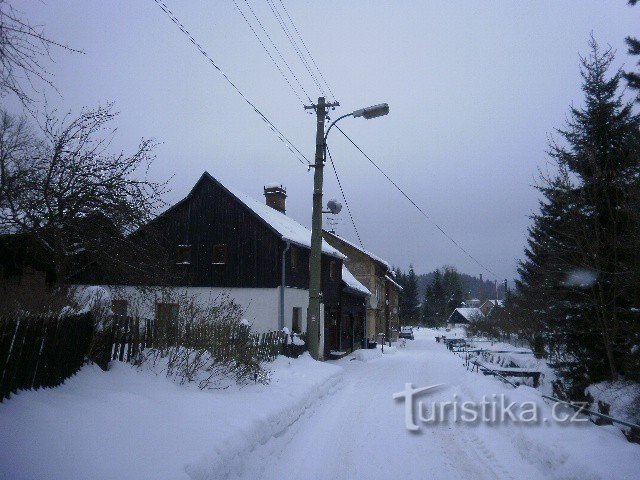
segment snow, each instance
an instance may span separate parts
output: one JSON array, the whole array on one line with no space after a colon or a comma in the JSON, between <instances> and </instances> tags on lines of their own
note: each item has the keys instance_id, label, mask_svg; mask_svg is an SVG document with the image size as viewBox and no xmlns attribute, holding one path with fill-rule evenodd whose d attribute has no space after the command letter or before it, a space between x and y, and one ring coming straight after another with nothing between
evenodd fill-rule
<instances>
[{"instance_id":1,"label":"snow","mask_svg":"<svg viewBox=\"0 0 640 480\"><path fill-rule=\"evenodd\" d=\"M341 379L339 366L313 361L307 353L295 360L282 357L268 365L272 371L272 384L204 391L175 384L162 375L156 376L115 361L110 371L104 373L96 366L87 366L57 389L21 392L0 405L0 479L144 479L165 480L223 478L240 467L244 458L259 445L268 442L306 414L313 404L336 388Z\"/></svg>"},{"instance_id":2,"label":"snow","mask_svg":"<svg viewBox=\"0 0 640 480\"><path fill-rule=\"evenodd\" d=\"M286 215L256 200L245 194L228 189L230 193L247 206L251 210L280 234L283 239L300 246L308 248L311 248L311 231L302 225ZM326 254L343 260L347 257L323 240L322 243L322 251Z\"/></svg>"},{"instance_id":3,"label":"snow","mask_svg":"<svg viewBox=\"0 0 640 480\"><path fill-rule=\"evenodd\" d=\"M346 284L349 287L355 290L363 293L369 296L372 294L362 283L357 280L343 263L342 270L342 279Z\"/></svg>"},{"instance_id":4,"label":"snow","mask_svg":"<svg viewBox=\"0 0 640 480\"><path fill-rule=\"evenodd\" d=\"M385 278L388 281L394 285L401 291L405 290L404 289L401 285L394 280L390 275L386 275Z\"/></svg>"},{"instance_id":5,"label":"snow","mask_svg":"<svg viewBox=\"0 0 640 480\"><path fill-rule=\"evenodd\" d=\"M604 402L610 405L610 410L609 415L631 423L640 424L640 385L636 383L630 382L619 381L617 382L604 382L592 385L587 388L587 392L594 398L594 405L593 410L598 411L598 401Z\"/></svg>"},{"instance_id":6,"label":"snow","mask_svg":"<svg viewBox=\"0 0 640 480\"><path fill-rule=\"evenodd\" d=\"M408 383L418 386L445 384L419 398L427 402L481 400L485 396L504 394L511 401L535 403L542 417L550 417L551 406L531 387L511 388L495 378L466 370L461 359L434 340L435 335L459 336L460 331L415 329L416 339L391 355L382 355L381 349L359 350L337 361L315 362L306 354L296 360L280 357L270 365L273 383L207 391L176 385L162 376L154 376L117 362L109 373L89 365L59 388L21 393L0 404L0 478L129 479L260 479L271 480L337 478L386 479L390 478L487 479L637 479L640 468L640 445L629 443L615 426L600 427L587 423L561 425L554 422L531 424L460 423L424 424L418 433L405 430L405 404L391 397Z\"/></svg>"},{"instance_id":7,"label":"snow","mask_svg":"<svg viewBox=\"0 0 640 480\"><path fill-rule=\"evenodd\" d=\"M100 286L88 286L78 290L76 296L78 307L81 312L86 312L98 309L105 308L110 310L111 306L111 293L107 288Z\"/></svg>"}]
</instances>

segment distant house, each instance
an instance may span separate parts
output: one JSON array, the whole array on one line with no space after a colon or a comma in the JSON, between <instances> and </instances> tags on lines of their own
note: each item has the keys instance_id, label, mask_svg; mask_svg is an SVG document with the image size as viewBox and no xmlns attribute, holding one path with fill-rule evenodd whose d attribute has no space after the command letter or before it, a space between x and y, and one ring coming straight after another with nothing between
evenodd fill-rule
<instances>
[{"instance_id":1,"label":"distant house","mask_svg":"<svg viewBox=\"0 0 640 480\"><path fill-rule=\"evenodd\" d=\"M384 334L389 338L395 338L399 331L399 294L402 288L394 279L392 268L388 262L374 254L331 232L323 231L323 237L326 242L338 250L346 256L345 264L359 282L371 292L367 305L366 314L366 337L372 341L376 340L379 334Z\"/></svg>"},{"instance_id":2,"label":"distant house","mask_svg":"<svg viewBox=\"0 0 640 480\"><path fill-rule=\"evenodd\" d=\"M479 308L480 307L482 302L478 299L473 298L475 299L464 300L466 301L461 302L461 307Z\"/></svg>"},{"instance_id":3,"label":"distant house","mask_svg":"<svg viewBox=\"0 0 640 480\"><path fill-rule=\"evenodd\" d=\"M500 308L504 307L504 301L502 300L487 300L479 307L482 312L484 316L489 316L494 308Z\"/></svg>"},{"instance_id":4,"label":"distant house","mask_svg":"<svg viewBox=\"0 0 640 480\"><path fill-rule=\"evenodd\" d=\"M177 294L186 294L206 301L217 296L228 296L242 307L254 330L261 332L286 328L300 332L306 331L309 279L311 231L286 215L286 191L282 186L270 185L264 188L265 204L242 193L233 191L205 172L186 197L155 218L146 228L151 229L171 258L166 267L173 273L168 289ZM345 254L323 241L321 275L323 308L324 340L325 353L361 344L364 333L364 304L369 294L366 288L347 275L343 278ZM125 278L84 279L80 276L75 279L76 284L98 283L109 286L120 313L132 312L127 297L139 284L132 284ZM175 315L177 306L158 299L152 309L138 314L158 317L167 314ZM341 321L344 314L356 324ZM147 285L153 285L153 279L149 279Z\"/></svg>"},{"instance_id":5,"label":"distant house","mask_svg":"<svg viewBox=\"0 0 640 480\"><path fill-rule=\"evenodd\" d=\"M450 316L447 321L450 324L468 324L481 319L485 317L480 308L468 307L461 307L455 309Z\"/></svg>"}]
</instances>

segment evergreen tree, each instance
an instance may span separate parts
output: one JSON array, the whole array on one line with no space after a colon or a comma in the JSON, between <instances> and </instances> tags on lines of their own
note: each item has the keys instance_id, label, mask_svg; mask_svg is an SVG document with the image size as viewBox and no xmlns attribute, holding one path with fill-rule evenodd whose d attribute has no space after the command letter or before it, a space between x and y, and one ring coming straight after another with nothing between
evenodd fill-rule
<instances>
[{"instance_id":1,"label":"evergreen tree","mask_svg":"<svg viewBox=\"0 0 640 480\"><path fill-rule=\"evenodd\" d=\"M581 60L582 87L585 97L584 107L571 109L567 127L558 131L565 143L551 143L549 153L559 169L556 176L542 179L542 185L538 187L544 198L538 214L534 216L524 260L519 267L518 304L531 321L533 330L543 324L548 338L569 360L561 373L578 392L586 383L618 378L631 351L635 325L631 307L637 300L637 285L635 268L638 264L638 252L633 232L637 232L637 213L633 207L639 184L640 160L639 118L633 114L631 105L623 102L618 91L623 72L618 71L608 78L607 73L614 55L609 48L602 52L593 38L590 42L591 54Z\"/></svg>"},{"instance_id":2,"label":"evergreen tree","mask_svg":"<svg viewBox=\"0 0 640 480\"><path fill-rule=\"evenodd\" d=\"M633 89L638 91L638 95L637 95L636 99L640 104L640 72L624 72L624 77L627 81L628 85ZM628 54L635 56L640 56L640 40L634 37L629 36L625 40L627 44L628 48ZM637 3L637 0L629 0L629 4L633 6ZM640 66L640 59L637 64Z\"/></svg>"},{"instance_id":3,"label":"evergreen tree","mask_svg":"<svg viewBox=\"0 0 640 480\"><path fill-rule=\"evenodd\" d=\"M423 321L429 326L441 326L448 315L448 303L449 297L445 289L443 281L443 276L440 269L436 269L432 281L427 287L425 293L425 299L423 309Z\"/></svg>"},{"instance_id":4,"label":"evergreen tree","mask_svg":"<svg viewBox=\"0 0 640 480\"><path fill-rule=\"evenodd\" d=\"M400 312L403 324L408 324L412 325L417 324L420 317L420 314L418 306L419 301L418 296L417 276L412 265L410 265L408 274L404 276L402 286L403 286L403 290L401 298L402 302Z\"/></svg>"},{"instance_id":5,"label":"evergreen tree","mask_svg":"<svg viewBox=\"0 0 640 480\"><path fill-rule=\"evenodd\" d=\"M447 313L449 313L459 306L465 298L463 284L460 275L454 267L445 267L443 278L443 288L446 294L447 299L446 304Z\"/></svg>"}]
</instances>

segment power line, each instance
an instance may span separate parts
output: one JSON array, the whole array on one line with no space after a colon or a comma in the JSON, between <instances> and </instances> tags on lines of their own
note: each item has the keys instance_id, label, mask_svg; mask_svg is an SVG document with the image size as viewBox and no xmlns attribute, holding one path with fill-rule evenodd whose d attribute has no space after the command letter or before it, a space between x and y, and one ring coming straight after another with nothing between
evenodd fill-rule
<instances>
[{"instance_id":1,"label":"power line","mask_svg":"<svg viewBox=\"0 0 640 480\"><path fill-rule=\"evenodd\" d=\"M312 62L319 74L324 83L327 87L332 96L332 98L335 102L335 96L330 86L323 75L314 58L308 48L291 17L286 7L283 2L283 0L279 0L280 3L286 15L294 29L304 48Z\"/></svg>"},{"instance_id":2,"label":"power line","mask_svg":"<svg viewBox=\"0 0 640 480\"><path fill-rule=\"evenodd\" d=\"M327 145L327 150L329 157L331 165L335 174L338 185L341 192L342 197L348 212L354 229L358 240L360 245L363 250L365 249L357 228L343 188L336 168L329 149Z\"/></svg>"},{"instance_id":3,"label":"power line","mask_svg":"<svg viewBox=\"0 0 640 480\"><path fill-rule=\"evenodd\" d=\"M350 143L359 150L366 159L391 183L415 208L427 219L450 241L478 265L485 270L496 277L498 276L494 272L479 261L455 240L439 225L414 201L376 164L337 124L335 126Z\"/></svg>"},{"instance_id":4,"label":"power line","mask_svg":"<svg viewBox=\"0 0 640 480\"><path fill-rule=\"evenodd\" d=\"M236 8L243 18L271 60L301 103L304 105L304 102L285 74L277 63L264 43L253 27L251 23L239 6L235 0L232 0ZM249 3L245 0L246 5L271 44L295 80L306 97L311 103L311 99L307 92L287 62L282 55L280 51L271 38Z\"/></svg>"},{"instance_id":5,"label":"power line","mask_svg":"<svg viewBox=\"0 0 640 480\"><path fill-rule=\"evenodd\" d=\"M306 157L268 118L265 114L261 112L255 104L249 100L229 77L215 62L185 27L171 11L162 0L153 0L159 7L182 32L188 39L209 62L223 77L264 122L265 122L273 133L277 136L279 140L283 142L299 162L306 166L310 164L309 160Z\"/></svg>"},{"instance_id":6,"label":"power line","mask_svg":"<svg viewBox=\"0 0 640 480\"><path fill-rule=\"evenodd\" d=\"M266 0L271 10L293 48L298 57L309 74L322 95L326 96L324 89L311 69L308 64L296 42L285 23L276 6L274 0Z\"/></svg>"}]
</instances>

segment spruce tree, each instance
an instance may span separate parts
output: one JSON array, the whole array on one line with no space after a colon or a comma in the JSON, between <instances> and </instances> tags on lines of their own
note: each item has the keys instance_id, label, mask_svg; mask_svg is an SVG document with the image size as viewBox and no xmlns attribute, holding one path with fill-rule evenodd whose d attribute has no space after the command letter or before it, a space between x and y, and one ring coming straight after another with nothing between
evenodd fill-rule
<instances>
[{"instance_id":1,"label":"spruce tree","mask_svg":"<svg viewBox=\"0 0 640 480\"><path fill-rule=\"evenodd\" d=\"M624 72L624 76L630 88L638 91L638 94L635 100L640 103L640 72L630 72ZM629 36L624 40L627 44L628 48L628 54L635 56L640 56L640 40L634 37ZM629 5L633 6L637 4L637 0L629 0ZM636 65L640 66L640 59Z\"/></svg>"},{"instance_id":2,"label":"spruce tree","mask_svg":"<svg viewBox=\"0 0 640 480\"><path fill-rule=\"evenodd\" d=\"M518 302L534 324L543 323L550 342L556 345L565 357L561 373L577 391L589 382L618 378L630 353L635 323L632 306L637 298L634 267L638 262L637 240L633 239L637 226L637 213L632 205L637 194L640 167L639 144L639 119L618 92L622 74L619 70L609 77L608 72L614 56L610 48L602 52L593 37L590 42L591 54L581 59L581 72L583 79L584 107L571 109L566 128L558 130L563 143L551 143L549 154L559 168L556 176L542 179L539 189L544 198L539 213L534 215L525 260L521 263Z\"/></svg>"},{"instance_id":3,"label":"spruce tree","mask_svg":"<svg viewBox=\"0 0 640 480\"><path fill-rule=\"evenodd\" d=\"M417 277L411 264L408 273L404 278L403 291L403 307L401 311L404 324L409 324L413 325L417 323L420 318L418 304L419 303L418 292Z\"/></svg>"}]
</instances>

